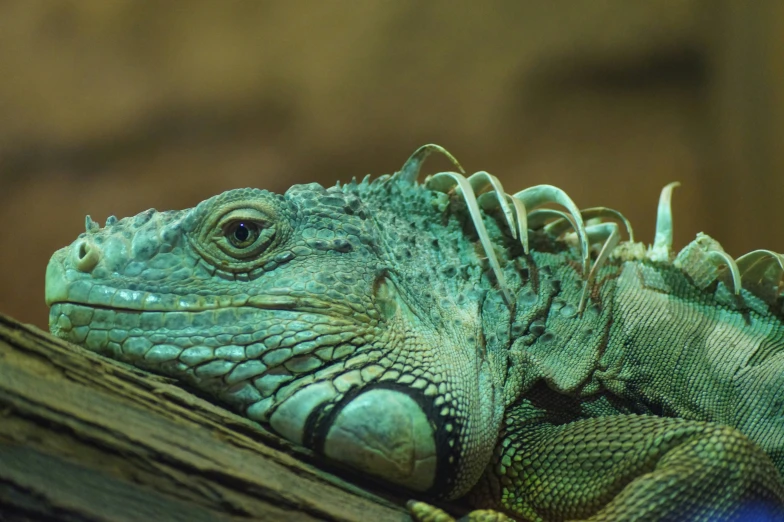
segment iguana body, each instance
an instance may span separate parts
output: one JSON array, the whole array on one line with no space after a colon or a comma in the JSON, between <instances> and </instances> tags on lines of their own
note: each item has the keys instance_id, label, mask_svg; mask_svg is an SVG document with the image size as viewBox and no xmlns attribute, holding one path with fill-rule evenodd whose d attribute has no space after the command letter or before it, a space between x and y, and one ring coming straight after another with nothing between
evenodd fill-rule
<instances>
[{"instance_id":1,"label":"iguana body","mask_svg":"<svg viewBox=\"0 0 784 522\"><path fill-rule=\"evenodd\" d=\"M474 195L497 181L487 175L438 174L424 186L415 182L421 162L432 147L424 147L396 175L325 189L317 184L294 186L283 195L252 189L229 191L181 212L147 212L100 227L87 217L87 230L72 245L55 253L46 272L51 332L106 355L185 380L291 440L348 465L431 497L467 497L478 507L497 509L524 520L739 520L752 514L784 518L784 324L778 302L775 254L758 253L737 266L709 237L701 236L675 259L668 253L668 204L660 207L660 237L652 251L632 242L617 244L617 226L583 224L583 217L608 216L607 208L577 213L545 226L554 213L525 210L551 199L570 207L571 201L552 187L529 189L514 199L493 191L476 200ZM579 233L555 239L570 221ZM587 245L599 245L589 260Z\"/></svg>"}]
</instances>

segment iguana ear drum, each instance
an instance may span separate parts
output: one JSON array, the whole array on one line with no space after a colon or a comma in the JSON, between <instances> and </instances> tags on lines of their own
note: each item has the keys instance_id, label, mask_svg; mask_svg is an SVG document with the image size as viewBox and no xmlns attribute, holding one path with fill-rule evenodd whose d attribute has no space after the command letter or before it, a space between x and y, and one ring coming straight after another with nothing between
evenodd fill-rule
<instances>
[{"instance_id":1,"label":"iguana ear drum","mask_svg":"<svg viewBox=\"0 0 784 522\"><path fill-rule=\"evenodd\" d=\"M412 490L426 492L435 496L448 496L455 489L461 463L460 422L454 417L452 408L437 406L433 396L426 396L422 390L395 383L381 383L362 388L354 388L339 398L337 391L330 381L323 381L305 387L282 402L269 417L270 427L280 435L296 443L310 448L332 460Z\"/></svg>"},{"instance_id":2,"label":"iguana ear drum","mask_svg":"<svg viewBox=\"0 0 784 522\"><path fill-rule=\"evenodd\" d=\"M391 389L375 388L359 395L340 410L328 430L324 441L323 452L328 458L341 462L358 470L381 477L386 480L416 491L426 491L432 487L436 476L438 457L433 423L415 400L404 392Z\"/></svg>"}]
</instances>

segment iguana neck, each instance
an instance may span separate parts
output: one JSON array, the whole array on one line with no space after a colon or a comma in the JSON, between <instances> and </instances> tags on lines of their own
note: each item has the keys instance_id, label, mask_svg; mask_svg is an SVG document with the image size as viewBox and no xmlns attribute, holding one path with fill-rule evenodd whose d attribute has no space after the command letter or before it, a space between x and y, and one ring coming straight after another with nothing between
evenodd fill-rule
<instances>
[{"instance_id":1,"label":"iguana neck","mask_svg":"<svg viewBox=\"0 0 784 522\"><path fill-rule=\"evenodd\" d=\"M462 199L430 191L419 185L399 184L392 180L381 179L377 182L346 185L343 191L354 191L369 208L382 236L391 271L398 276L401 289L416 307L428 311L435 301L450 302L451 308L476 312L481 318L482 350L506 368L505 399L509 404L536 381L543 379L563 393L589 393L598 388L593 376L608 335L616 277L620 271L620 262L610 262L597 274L584 310L579 312L580 297L585 287L585 279L577 250L564 243L537 232L531 235L531 254L525 255L519 243L500 227L496 216L485 216L485 223L514 299L510 307L503 299L477 240L473 225L462 207ZM428 318L437 324L450 318L431 314Z\"/></svg>"}]
</instances>

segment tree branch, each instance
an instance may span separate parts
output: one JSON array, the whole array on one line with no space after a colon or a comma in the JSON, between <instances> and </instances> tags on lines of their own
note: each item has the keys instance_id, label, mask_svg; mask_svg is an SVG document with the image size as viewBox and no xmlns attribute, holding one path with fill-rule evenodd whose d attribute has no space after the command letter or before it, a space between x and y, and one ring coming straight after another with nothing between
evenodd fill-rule
<instances>
[{"instance_id":1,"label":"tree branch","mask_svg":"<svg viewBox=\"0 0 784 522\"><path fill-rule=\"evenodd\" d=\"M258 424L218 407L159 377L63 342L34 327L21 324L0 314L0 520L153 520L184 521L243 520L333 520L386 522L410 520L403 506L404 498L383 493L381 488L365 490L334 476L314 455L263 430Z\"/></svg>"}]
</instances>

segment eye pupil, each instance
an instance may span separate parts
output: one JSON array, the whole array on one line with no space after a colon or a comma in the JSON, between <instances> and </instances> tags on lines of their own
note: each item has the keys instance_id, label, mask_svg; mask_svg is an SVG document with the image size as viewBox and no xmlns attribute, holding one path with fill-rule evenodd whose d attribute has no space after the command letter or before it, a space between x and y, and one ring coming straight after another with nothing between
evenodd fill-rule
<instances>
[{"instance_id":1,"label":"eye pupil","mask_svg":"<svg viewBox=\"0 0 784 522\"><path fill-rule=\"evenodd\" d=\"M235 239L240 242L244 242L250 237L251 233L248 227L245 223L239 223L234 230L233 234Z\"/></svg>"}]
</instances>

